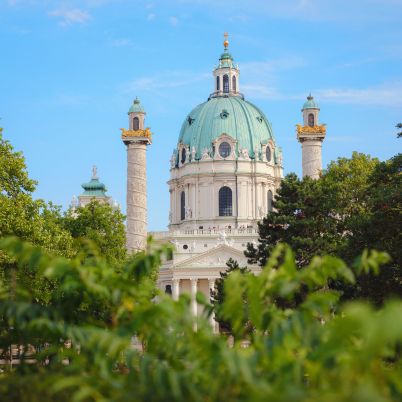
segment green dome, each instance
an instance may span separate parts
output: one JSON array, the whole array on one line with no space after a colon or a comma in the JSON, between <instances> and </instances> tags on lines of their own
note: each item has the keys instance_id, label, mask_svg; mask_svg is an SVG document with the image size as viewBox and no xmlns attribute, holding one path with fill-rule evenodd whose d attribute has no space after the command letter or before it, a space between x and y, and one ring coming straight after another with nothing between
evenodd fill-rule
<instances>
[{"instance_id":1,"label":"green dome","mask_svg":"<svg viewBox=\"0 0 402 402\"><path fill-rule=\"evenodd\" d=\"M86 183L82 184L82 188L83 187L85 191L82 195L87 196L95 196L102 197L102 196L106 197L106 188L104 184L100 182L98 178L94 177L93 177L89 183Z\"/></svg>"},{"instance_id":2,"label":"green dome","mask_svg":"<svg viewBox=\"0 0 402 402\"><path fill-rule=\"evenodd\" d=\"M234 61L232 55L225 49L223 53L221 55L219 61L219 65L215 68L226 68L224 67L231 68L237 68L237 67L234 63Z\"/></svg>"},{"instance_id":3,"label":"green dome","mask_svg":"<svg viewBox=\"0 0 402 402\"><path fill-rule=\"evenodd\" d=\"M318 103L314 100L313 95L312 97L311 94L307 97L307 101L303 104L303 108L301 109L319 109L319 107Z\"/></svg>"},{"instance_id":4,"label":"green dome","mask_svg":"<svg viewBox=\"0 0 402 402\"><path fill-rule=\"evenodd\" d=\"M140 101L137 97L133 102L133 103L128 112L128 114L138 112L144 113L144 110L141 104L140 105Z\"/></svg>"},{"instance_id":5,"label":"green dome","mask_svg":"<svg viewBox=\"0 0 402 402\"><path fill-rule=\"evenodd\" d=\"M195 159L200 159L203 151L206 147L211 154L212 148L212 143L223 134L227 134L235 140L237 140L237 147L236 152L245 148L247 149L251 158L255 158L254 151L256 146L260 153L261 148L261 144L266 144L271 138L274 142L274 137L271 125L261 110L251 103L237 96L211 98L207 101L199 105L190 112L183 123L179 138L179 142L189 146L190 153L195 147L196 153Z\"/></svg>"}]
</instances>

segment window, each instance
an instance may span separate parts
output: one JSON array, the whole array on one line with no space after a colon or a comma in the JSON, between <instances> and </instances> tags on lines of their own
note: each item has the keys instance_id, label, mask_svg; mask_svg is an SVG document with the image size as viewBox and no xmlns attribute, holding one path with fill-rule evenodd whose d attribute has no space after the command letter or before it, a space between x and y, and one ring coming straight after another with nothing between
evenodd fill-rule
<instances>
[{"instance_id":1,"label":"window","mask_svg":"<svg viewBox=\"0 0 402 402\"><path fill-rule=\"evenodd\" d=\"M184 220L185 218L185 193L183 190L181 193L180 208L180 212L181 220Z\"/></svg>"},{"instance_id":2,"label":"window","mask_svg":"<svg viewBox=\"0 0 402 402\"><path fill-rule=\"evenodd\" d=\"M219 190L219 216L232 216L232 191L229 187L225 186Z\"/></svg>"},{"instance_id":3,"label":"window","mask_svg":"<svg viewBox=\"0 0 402 402\"><path fill-rule=\"evenodd\" d=\"M225 93L229 93L229 79L228 75L225 74L223 77L223 92Z\"/></svg>"},{"instance_id":4,"label":"window","mask_svg":"<svg viewBox=\"0 0 402 402\"><path fill-rule=\"evenodd\" d=\"M268 190L267 199L267 205L268 213L272 212L273 208L273 194L271 190Z\"/></svg>"},{"instance_id":5,"label":"window","mask_svg":"<svg viewBox=\"0 0 402 402\"><path fill-rule=\"evenodd\" d=\"M270 162L272 157L272 153L270 148L268 145L266 148L266 158L267 162Z\"/></svg>"},{"instance_id":6,"label":"window","mask_svg":"<svg viewBox=\"0 0 402 402\"><path fill-rule=\"evenodd\" d=\"M186 160L186 152L185 148L183 148L181 154L181 163L184 164Z\"/></svg>"},{"instance_id":7,"label":"window","mask_svg":"<svg viewBox=\"0 0 402 402\"><path fill-rule=\"evenodd\" d=\"M172 289L171 285L166 285L165 288L165 294L172 295Z\"/></svg>"},{"instance_id":8,"label":"window","mask_svg":"<svg viewBox=\"0 0 402 402\"><path fill-rule=\"evenodd\" d=\"M220 78L218 75L216 78L216 90L219 91L220 89Z\"/></svg>"},{"instance_id":9,"label":"window","mask_svg":"<svg viewBox=\"0 0 402 402\"><path fill-rule=\"evenodd\" d=\"M232 79L232 91L235 92L236 92L236 76L233 76Z\"/></svg>"},{"instance_id":10,"label":"window","mask_svg":"<svg viewBox=\"0 0 402 402\"><path fill-rule=\"evenodd\" d=\"M231 152L231 147L229 143L227 142L222 142L219 146L219 155L223 158L225 158L229 156Z\"/></svg>"},{"instance_id":11,"label":"window","mask_svg":"<svg viewBox=\"0 0 402 402\"><path fill-rule=\"evenodd\" d=\"M139 119L138 117L134 117L133 120L133 130L139 130Z\"/></svg>"},{"instance_id":12,"label":"window","mask_svg":"<svg viewBox=\"0 0 402 402\"><path fill-rule=\"evenodd\" d=\"M311 112L308 116L308 126L313 127L314 127L315 123L314 118L314 116Z\"/></svg>"}]
</instances>

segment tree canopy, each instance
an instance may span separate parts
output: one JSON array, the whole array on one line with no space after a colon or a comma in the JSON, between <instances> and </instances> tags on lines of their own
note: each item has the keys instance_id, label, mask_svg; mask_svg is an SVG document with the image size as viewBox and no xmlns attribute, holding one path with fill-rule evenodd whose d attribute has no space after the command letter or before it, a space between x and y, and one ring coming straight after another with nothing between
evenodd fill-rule
<instances>
[{"instance_id":1,"label":"tree canopy","mask_svg":"<svg viewBox=\"0 0 402 402\"><path fill-rule=\"evenodd\" d=\"M72 256L74 252L71 235L60 225L61 213L60 208L55 206L51 203L47 203L42 200L34 200L32 194L36 187L37 182L29 178L25 160L21 152L16 152L10 143L3 138L0 129L0 237L15 235L22 239L28 240L35 244L40 245L51 251L57 252L66 256ZM11 262L4 253L0 253L0 264Z\"/></svg>"},{"instance_id":2,"label":"tree canopy","mask_svg":"<svg viewBox=\"0 0 402 402\"><path fill-rule=\"evenodd\" d=\"M287 175L282 182L274 201L274 210L259 223L259 242L256 246L248 244L246 254L250 263L264 266L276 244L283 242L289 244L295 252L297 265L301 268L309 264L315 255L329 254L339 256L351 264L366 249L371 248L386 251L391 255L392 261L383 268L380 276L375 278L371 275L364 275L351 287L342 286L344 297L350 298L361 297L367 298L376 304L381 303L389 296L394 295L402 296L402 284L400 248L401 244L400 224L401 220L401 156L397 155L389 161L381 162L368 156L354 152L350 159L341 158L331 163L318 180L313 180L307 177L300 179L294 174Z\"/></svg>"},{"instance_id":3,"label":"tree canopy","mask_svg":"<svg viewBox=\"0 0 402 402\"><path fill-rule=\"evenodd\" d=\"M93 199L89 204L75 209L71 209L66 213L62 222L64 227L72 236L75 240L76 248L80 249L80 243L84 238L92 241L99 249L101 253L106 259L108 263L115 265L123 262L127 257L125 241L125 235L124 216L119 209L112 208L109 204L101 203Z\"/></svg>"}]
</instances>

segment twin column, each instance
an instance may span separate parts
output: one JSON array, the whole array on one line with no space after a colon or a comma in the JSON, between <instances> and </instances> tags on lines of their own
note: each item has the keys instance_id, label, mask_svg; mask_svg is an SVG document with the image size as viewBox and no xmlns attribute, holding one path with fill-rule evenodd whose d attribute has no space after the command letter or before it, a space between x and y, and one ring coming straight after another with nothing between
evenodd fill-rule
<instances>
[{"instance_id":1,"label":"twin column","mask_svg":"<svg viewBox=\"0 0 402 402\"><path fill-rule=\"evenodd\" d=\"M193 316L197 317L198 313L198 305L196 300L196 296L198 285L198 278L190 278L191 286L191 309ZM180 293L180 279L175 278L172 282L173 287L172 288L172 296L174 300L178 300ZM215 286L215 278L208 278L209 292L213 291ZM215 333L215 328L216 324L214 314L212 314L210 318L210 323Z\"/></svg>"}]
</instances>

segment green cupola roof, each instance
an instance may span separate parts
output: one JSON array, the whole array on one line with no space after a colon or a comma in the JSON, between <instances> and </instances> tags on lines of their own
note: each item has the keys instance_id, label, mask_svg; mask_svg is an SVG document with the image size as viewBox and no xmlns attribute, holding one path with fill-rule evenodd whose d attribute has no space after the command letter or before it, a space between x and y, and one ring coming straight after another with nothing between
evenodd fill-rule
<instances>
[{"instance_id":1,"label":"green cupola roof","mask_svg":"<svg viewBox=\"0 0 402 402\"><path fill-rule=\"evenodd\" d=\"M133 103L130 108L128 112L128 114L133 113L145 113L143 108L141 104L140 105L140 101L136 96L136 98L133 102Z\"/></svg>"},{"instance_id":2,"label":"green cupola roof","mask_svg":"<svg viewBox=\"0 0 402 402\"><path fill-rule=\"evenodd\" d=\"M82 184L84 191L82 195L82 196L103 197L107 197L106 192L106 186L102 183L100 182L98 177L97 176L97 170L95 166L93 168L93 173L90 182Z\"/></svg>"},{"instance_id":3,"label":"green cupola roof","mask_svg":"<svg viewBox=\"0 0 402 402\"><path fill-rule=\"evenodd\" d=\"M206 148L211 154L213 142L223 134L226 134L236 140L237 151L247 149L250 156L254 158L256 149L260 150L261 144L265 144L270 140L275 142L272 128L270 123L262 111L256 106L240 97L232 96L225 97L214 97L196 107L188 114L183 123L179 137L179 143L183 143L189 147L190 152L195 149L195 159L200 159Z\"/></svg>"},{"instance_id":4,"label":"green cupola roof","mask_svg":"<svg viewBox=\"0 0 402 402\"><path fill-rule=\"evenodd\" d=\"M214 74L218 82L215 92L211 94L207 101L196 106L186 117L182 125L178 141L179 147L174 151L176 155L176 167L179 164L178 150L182 144L190 154L190 161L204 159L207 154L211 157L215 154L214 147L215 142L223 135L231 137L234 141L236 155L247 155L252 159L261 159L263 146L271 141L275 144L274 134L270 123L263 112L251 102L245 100L243 96L239 91L238 71L232 72L225 71L221 72L215 70ZM219 65L217 69L224 67L238 68L233 63L233 59L228 50L227 34L225 34L224 51L219 60ZM280 148L275 146L275 160L280 154ZM225 86L225 76L227 85L234 81L236 87ZM223 80L218 78L223 76Z\"/></svg>"},{"instance_id":5,"label":"green cupola roof","mask_svg":"<svg viewBox=\"0 0 402 402\"><path fill-rule=\"evenodd\" d=\"M307 100L303 105L303 106L302 110L307 109L319 109L319 106L317 102L316 102L311 94L309 94L308 98L307 96Z\"/></svg>"}]
</instances>

